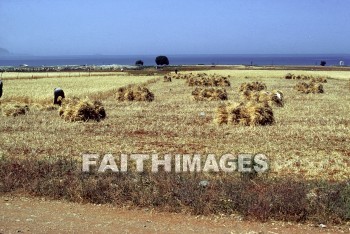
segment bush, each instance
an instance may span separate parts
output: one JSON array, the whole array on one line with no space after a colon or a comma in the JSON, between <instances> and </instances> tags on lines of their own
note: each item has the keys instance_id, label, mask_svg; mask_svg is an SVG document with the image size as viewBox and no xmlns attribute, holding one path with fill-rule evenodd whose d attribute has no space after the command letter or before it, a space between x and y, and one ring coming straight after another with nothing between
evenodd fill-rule
<instances>
[{"instance_id":1,"label":"bush","mask_svg":"<svg viewBox=\"0 0 350 234\"><path fill-rule=\"evenodd\" d=\"M81 161L63 158L48 158L39 160L27 159L20 160L0 157L0 194L9 193L17 191L39 196L43 196L58 199L65 199L76 202L88 202L100 204L109 203L119 206L131 205L129 206L154 208L161 211L180 212L187 212L197 215L224 214L228 215L238 213L247 218L265 221L269 219L300 222L307 221L326 224L331 223L340 224L350 221L350 182L310 181L298 181L291 178L278 179L258 177L252 180L244 180L234 176L214 177L208 178L199 174L182 174L161 172L156 174L148 172L138 173L133 172L123 173L101 173L95 172L87 173L81 172ZM203 187L199 184L204 178L209 180L208 186Z\"/></svg>"}]
</instances>

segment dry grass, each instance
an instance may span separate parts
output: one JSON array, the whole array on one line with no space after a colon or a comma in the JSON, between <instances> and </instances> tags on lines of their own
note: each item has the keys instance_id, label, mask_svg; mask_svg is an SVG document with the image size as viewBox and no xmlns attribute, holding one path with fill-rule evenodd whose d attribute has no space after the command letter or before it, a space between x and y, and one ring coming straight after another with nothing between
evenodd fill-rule
<instances>
[{"instance_id":1,"label":"dry grass","mask_svg":"<svg viewBox=\"0 0 350 234\"><path fill-rule=\"evenodd\" d=\"M95 121L99 121L105 118L106 116L106 112L103 105L100 101L93 101L93 102L87 98L83 100L81 100L78 98L67 98L62 100L62 105L59 109L59 114L64 120L72 122L81 121L88 121L92 120Z\"/></svg>"},{"instance_id":2,"label":"dry grass","mask_svg":"<svg viewBox=\"0 0 350 234\"><path fill-rule=\"evenodd\" d=\"M133 77L120 74L113 73L107 76L99 76L92 75L88 77L76 77L72 78L66 77L60 77L58 72L56 76L40 79L30 79L32 78L23 79L5 80L4 94L1 98L3 102L12 102L17 99L25 99L29 102L38 103L43 103L48 104L53 102L53 91L55 87L60 87L64 90L66 97L71 97L75 96L80 98L84 98L87 96L94 100L96 96L100 97L105 95L109 96L116 91L117 88L131 84L144 83L154 79L156 77L150 76L138 76L136 80Z\"/></svg>"},{"instance_id":3,"label":"dry grass","mask_svg":"<svg viewBox=\"0 0 350 234\"><path fill-rule=\"evenodd\" d=\"M117 98L118 101L146 101L150 102L154 100L154 95L148 88L144 86L140 86L130 85L131 86L122 87L118 89Z\"/></svg>"},{"instance_id":4,"label":"dry grass","mask_svg":"<svg viewBox=\"0 0 350 234\"><path fill-rule=\"evenodd\" d=\"M312 181L304 182L288 179L256 179L252 181L248 181L220 176L211 179L209 185L205 188L199 186L201 179L198 175L192 176L187 174L165 173L129 173L113 174L93 173L89 175L81 171L79 162L75 160L57 159L53 161L45 160L38 161L27 159L19 161L19 160L0 159L0 185L1 191L11 193L17 190L26 191L32 195L79 202L88 202L96 204L110 204L123 207L146 207L160 211L190 213L194 215L227 215L238 214L245 219L254 219L267 222L269 219L299 222L311 221L317 224L341 224L350 220L350 185L345 182L338 182L330 184Z\"/></svg>"},{"instance_id":5,"label":"dry grass","mask_svg":"<svg viewBox=\"0 0 350 234\"><path fill-rule=\"evenodd\" d=\"M13 192L18 187L22 192L29 191L36 195L47 195L58 198L65 197L74 200L98 202L107 200L116 204L133 204L139 207L165 207L172 208L178 212L190 207L191 212L209 214L215 211L222 213L241 212L249 216L272 217L280 215L288 219L299 217L297 207L307 211L308 218L313 219L314 215L324 213L324 219L329 220L345 206L342 202L347 201L346 187L332 187L333 183L347 183L350 177L350 122L349 118L350 100L350 93L347 87L350 72L332 72L306 71L305 74L329 76L326 93L322 95L301 95L292 89L298 81L281 79L287 71L241 70L205 71L209 74L219 74L228 77L232 87L239 87L244 81L257 80L264 83L271 90L282 90L288 104L281 108L274 108L273 113L275 121L273 125L249 127L239 125L223 124L219 126L212 122L216 115L217 102L200 102L188 101L193 88L186 85L184 80L174 79L170 82L150 82L147 86L157 98L152 102L115 102L115 95L117 88L133 83L141 83L155 77L121 77L95 78L94 85L83 91L79 91L79 85L87 87L83 80L65 79L67 87L72 87L69 92L65 89L68 97L74 94L73 89L81 96L95 97L102 101L109 117L100 122L90 121L77 124L60 121L59 115L54 111L42 111L38 112L31 107L25 118L1 118L0 131L0 158L8 158L9 164L0 162L1 184ZM156 174L149 177L127 174L97 175L100 177L70 173L66 171L69 167L61 163L61 169L53 163L60 157L68 161L75 160L80 167L81 153L97 153L101 155L109 153L117 156L121 153L157 153L161 155L168 153L190 154L197 153L203 155L211 153L219 156L226 153L265 153L269 159L270 171L265 176L270 180L265 184L260 182L234 184L241 176L237 173L201 173L184 175ZM49 84L47 78L24 83L30 84L28 97L24 96L19 82L8 81L7 85L11 86L11 95L15 102L30 101L46 104L52 103L52 87L57 85L52 77L53 84ZM311 202L303 198L312 191L303 187L319 180L326 182L314 186L317 200ZM197 187L200 179L207 179L213 187L206 191ZM238 90L226 89L230 100L239 102ZM25 173L27 167L21 166L27 158L33 160L33 170ZM288 178L296 179L296 184L283 183L277 185L272 182ZM48 89L50 93L29 98L31 94L35 95L35 87L40 92ZM11 100L3 100L2 107ZM24 180L15 180L22 175ZM47 170L42 167L48 163ZM182 75L189 74L181 71Z\"/></svg>"},{"instance_id":6,"label":"dry grass","mask_svg":"<svg viewBox=\"0 0 350 234\"><path fill-rule=\"evenodd\" d=\"M324 89L322 84L316 82L312 82L312 81L308 83L302 82L297 83L295 87L293 88L299 92L307 94L311 93L315 94L320 93L324 93Z\"/></svg>"},{"instance_id":7,"label":"dry grass","mask_svg":"<svg viewBox=\"0 0 350 234\"><path fill-rule=\"evenodd\" d=\"M350 165L349 156L349 124L348 111L350 107L350 93L346 87L348 80L330 79L327 84L327 92L322 95L300 95L291 88L298 82L278 78L261 78L260 76L268 77L287 73L271 71L256 71L257 77L250 71L245 71L250 78L265 83L270 90L282 90L288 104L281 108L274 109L275 124L263 127L248 128L238 125L233 129L227 125L218 126L213 123L218 102L189 102L192 87L184 86L184 80L175 79L171 82L157 82L150 77L147 86L157 98L152 102L115 102L115 94L119 78L114 78L116 84L105 91L98 92L98 87L88 96L92 100L97 99L102 101L109 117L98 123L90 122L87 126L84 122L77 127L73 124L67 124L53 111L37 111L30 106L31 111L27 113L26 118L3 118L0 127L0 155L23 158L44 158L56 151L65 157L80 158L81 152L95 152L103 154L107 152L156 152L160 154L172 152L185 153L197 152L203 154L210 152L219 155L226 152L238 153L242 152L265 153L269 158L271 164L269 176L281 178L286 176L308 179L343 180L349 178L350 170L343 165ZM229 76L232 87L239 87L244 80L244 71L239 71L243 78L237 77L237 71L206 71ZM14 102L25 103L33 100L23 96L23 90L19 89L13 94ZM239 94L234 89L226 89L231 101L239 102ZM124 78L140 84L145 81L141 76ZM52 97L46 102L45 95L36 101L49 105L52 101ZM46 79L36 80L35 87L41 86L41 81L46 86ZM339 72L327 72L328 76L335 77ZM70 80L70 86L77 84L75 78ZM59 137L54 134L58 132L66 132ZM202 111L206 116L197 118ZM101 89L106 90L104 84ZM2 106L8 102L2 102ZM64 149L70 148L69 152Z\"/></svg>"},{"instance_id":8,"label":"dry grass","mask_svg":"<svg viewBox=\"0 0 350 234\"><path fill-rule=\"evenodd\" d=\"M196 88L192 93L194 100L199 101L206 101L204 100L213 101L224 100L228 100L228 96L226 90L227 89L207 88Z\"/></svg>"},{"instance_id":9,"label":"dry grass","mask_svg":"<svg viewBox=\"0 0 350 234\"><path fill-rule=\"evenodd\" d=\"M266 125L270 125L274 123L274 117L272 109L270 106L264 103L249 102L245 103L233 103L222 105L217 109L216 117L213 121L219 124L228 124L248 126Z\"/></svg>"}]
</instances>

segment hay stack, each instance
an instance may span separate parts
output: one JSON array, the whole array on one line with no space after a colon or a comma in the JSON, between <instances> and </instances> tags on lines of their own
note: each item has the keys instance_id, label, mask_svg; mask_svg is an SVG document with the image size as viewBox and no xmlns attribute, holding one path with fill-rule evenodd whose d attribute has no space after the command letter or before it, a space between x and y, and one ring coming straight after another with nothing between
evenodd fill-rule
<instances>
[{"instance_id":1,"label":"hay stack","mask_svg":"<svg viewBox=\"0 0 350 234\"><path fill-rule=\"evenodd\" d=\"M3 117L4 116L10 116L15 117L20 115L24 115L29 111L29 107L28 105L20 104L12 104L10 103L5 105L1 108L2 110Z\"/></svg>"},{"instance_id":2,"label":"hay stack","mask_svg":"<svg viewBox=\"0 0 350 234\"><path fill-rule=\"evenodd\" d=\"M97 101L92 102L87 98L83 100L81 100L77 98L72 98L74 99L65 99L62 101L62 105L59 110L59 114L64 120L72 122L75 121L88 121L90 120L99 121L105 118L106 117L106 113L104 108L101 102Z\"/></svg>"},{"instance_id":3,"label":"hay stack","mask_svg":"<svg viewBox=\"0 0 350 234\"><path fill-rule=\"evenodd\" d=\"M191 73L185 74L181 74L180 73L172 75L172 78L175 79L187 79L193 76L193 74Z\"/></svg>"},{"instance_id":4,"label":"hay stack","mask_svg":"<svg viewBox=\"0 0 350 234\"><path fill-rule=\"evenodd\" d=\"M299 82L299 84L298 82L294 88L296 90L303 93L308 93L308 89L309 85L305 82Z\"/></svg>"},{"instance_id":5,"label":"hay stack","mask_svg":"<svg viewBox=\"0 0 350 234\"><path fill-rule=\"evenodd\" d=\"M122 87L118 89L117 98L118 101L148 101L150 102L154 100L154 94L147 89L146 87L142 86L129 86L125 87Z\"/></svg>"},{"instance_id":6,"label":"hay stack","mask_svg":"<svg viewBox=\"0 0 350 234\"><path fill-rule=\"evenodd\" d=\"M239 89L240 92L251 91L257 91L266 90L267 87L266 84L262 83L263 82L255 81L257 82L246 83L246 82L241 84L241 85Z\"/></svg>"},{"instance_id":7,"label":"hay stack","mask_svg":"<svg viewBox=\"0 0 350 234\"><path fill-rule=\"evenodd\" d=\"M284 97L282 92L278 90L268 91L263 90L258 92L259 91L252 91L246 90L242 92L241 91L240 99L243 101L251 101L261 103L268 103L269 105L273 105L279 107L283 107L284 105Z\"/></svg>"},{"instance_id":8,"label":"hay stack","mask_svg":"<svg viewBox=\"0 0 350 234\"><path fill-rule=\"evenodd\" d=\"M216 117L214 121L219 124L228 124L248 126L265 125L270 125L274 123L274 117L272 109L268 104L264 103L250 102L245 103L236 103L225 105L221 105L217 110Z\"/></svg>"},{"instance_id":9,"label":"hay stack","mask_svg":"<svg viewBox=\"0 0 350 234\"><path fill-rule=\"evenodd\" d=\"M228 96L226 90L224 89L206 88L196 88L192 93L194 100L198 101L202 101L206 100L211 101L216 100L214 101L221 100L228 100Z\"/></svg>"},{"instance_id":10,"label":"hay stack","mask_svg":"<svg viewBox=\"0 0 350 234\"><path fill-rule=\"evenodd\" d=\"M324 93L324 89L322 84L315 82L310 82L309 87L311 93Z\"/></svg>"},{"instance_id":11,"label":"hay stack","mask_svg":"<svg viewBox=\"0 0 350 234\"><path fill-rule=\"evenodd\" d=\"M308 94L311 93L324 93L323 85L319 83L310 81L312 82L308 83L302 82L297 83L294 89L302 93Z\"/></svg>"},{"instance_id":12,"label":"hay stack","mask_svg":"<svg viewBox=\"0 0 350 234\"><path fill-rule=\"evenodd\" d=\"M213 86L230 86L230 83L227 77L220 76L218 77L214 77L213 80Z\"/></svg>"},{"instance_id":13,"label":"hay stack","mask_svg":"<svg viewBox=\"0 0 350 234\"><path fill-rule=\"evenodd\" d=\"M325 77L314 77L311 75L312 76L304 75L297 75L289 73L285 75L285 79L289 79L304 80L311 80L313 82L327 83L327 78Z\"/></svg>"},{"instance_id":14,"label":"hay stack","mask_svg":"<svg viewBox=\"0 0 350 234\"><path fill-rule=\"evenodd\" d=\"M163 79L164 82L172 82L172 80L171 76L164 76Z\"/></svg>"},{"instance_id":15,"label":"hay stack","mask_svg":"<svg viewBox=\"0 0 350 234\"><path fill-rule=\"evenodd\" d=\"M228 106L232 106L234 104L221 104L217 109L216 113L216 117L214 118L214 122L215 122L220 125L223 124L228 124L229 115L228 114Z\"/></svg>"},{"instance_id":16,"label":"hay stack","mask_svg":"<svg viewBox=\"0 0 350 234\"><path fill-rule=\"evenodd\" d=\"M312 82L327 83L327 78L323 77L312 77L311 80Z\"/></svg>"},{"instance_id":17,"label":"hay stack","mask_svg":"<svg viewBox=\"0 0 350 234\"><path fill-rule=\"evenodd\" d=\"M198 77L191 77L186 80L188 81L186 81L189 86L214 86L218 87L219 86L226 87L230 86L230 82L229 81L226 77L221 77L223 76L217 77L213 76L207 77L200 76Z\"/></svg>"},{"instance_id":18,"label":"hay stack","mask_svg":"<svg viewBox=\"0 0 350 234\"><path fill-rule=\"evenodd\" d=\"M274 90L270 93L272 94L271 96L271 100L270 100L272 105L274 105L278 107L283 107L284 105L284 96L282 91L278 90Z\"/></svg>"},{"instance_id":19,"label":"hay stack","mask_svg":"<svg viewBox=\"0 0 350 234\"><path fill-rule=\"evenodd\" d=\"M293 79L293 77L294 75L290 73L288 73L285 75L285 79Z\"/></svg>"}]
</instances>

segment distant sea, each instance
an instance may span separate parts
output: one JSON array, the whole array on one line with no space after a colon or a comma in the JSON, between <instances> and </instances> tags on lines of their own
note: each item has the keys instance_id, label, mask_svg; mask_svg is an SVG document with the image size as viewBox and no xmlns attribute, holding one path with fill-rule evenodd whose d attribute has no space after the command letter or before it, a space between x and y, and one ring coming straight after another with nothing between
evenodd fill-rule
<instances>
[{"instance_id":1,"label":"distant sea","mask_svg":"<svg viewBox=\"0 0 350 234\"><path fill-rule=\"evenodd\" d=\"M307 65L305 66L319 65L322 60L326 61L326 66L330 66L339 65L340 61L343 61L346 66L350 65L350 54L314 55L233 55L227 55L212 54L208 55L166 55L170 61L170 65L213 65L256 65L260 66L269 65ZM155 55L103 55L71 56L28 56L8 55L6 56L0 56L0 66L18 66L26 63L29 66L51 66L74 65L134 65L136 60L140 59L144 61L144 65L149 66L155 65Z\"/></svg>"}]
</instances>

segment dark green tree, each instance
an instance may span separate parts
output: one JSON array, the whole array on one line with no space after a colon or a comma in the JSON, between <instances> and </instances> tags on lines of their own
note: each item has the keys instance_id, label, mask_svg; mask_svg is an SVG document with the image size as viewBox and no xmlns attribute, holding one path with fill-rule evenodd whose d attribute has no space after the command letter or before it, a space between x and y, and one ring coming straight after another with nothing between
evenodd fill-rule
<instances>
[{"instance_id":1,"label":"dark green tree","mask_svg":"<svg viewBox=\"0 0 350 234\"><path fill-rule=\"evenodd\" d=\"M169 65L169 61L167 57L165 56L157 56L155 60L156 64L159 65Z\"/></svg>"},{"instance_id":2,"label":"dark green tree","mask_svg":"<svg viewBox=\"0 0 350 234\"><path fill-rule=\"evenodd\" d=\"M143 66L144 62L141 60L137 60L135 63L136 66Z\"/></svg>"}]
</instances>

